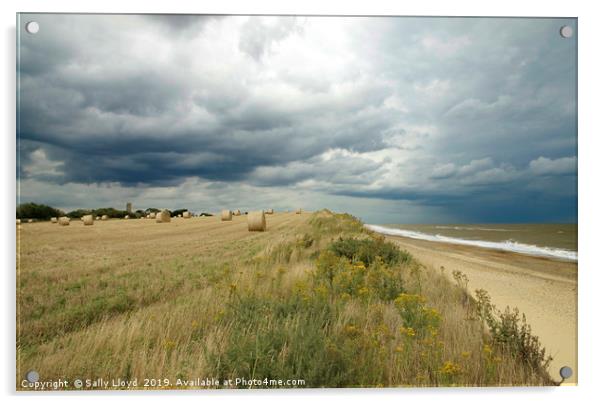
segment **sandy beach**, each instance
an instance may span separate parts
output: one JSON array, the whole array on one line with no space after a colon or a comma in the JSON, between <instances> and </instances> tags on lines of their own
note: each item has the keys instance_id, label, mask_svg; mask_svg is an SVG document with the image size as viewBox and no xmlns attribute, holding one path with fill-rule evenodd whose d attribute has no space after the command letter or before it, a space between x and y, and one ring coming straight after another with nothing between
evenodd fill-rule
<instances>
[{"instance_id":1,"label":"sandy beach","mask_svg":"<svg viewBox=\"0 0 602 404\"><path fill-rule=\"evenodd\" d=\"M408 251L426 266L439 270L443 267L450 278L453 270L460 270L469 277L469 291L481 288L489 291L493 302L498 308L503 309L507 306L516 307L527 316L527 320L547 351L554 358L548 371L553 378L560 380L559 369L563 366L570 366L573 370L573 376L565 381L564 385L577 383L577 263L524 255L502 251L412 239L394 236L385 236Z\"/></svg>"}]
</instances>

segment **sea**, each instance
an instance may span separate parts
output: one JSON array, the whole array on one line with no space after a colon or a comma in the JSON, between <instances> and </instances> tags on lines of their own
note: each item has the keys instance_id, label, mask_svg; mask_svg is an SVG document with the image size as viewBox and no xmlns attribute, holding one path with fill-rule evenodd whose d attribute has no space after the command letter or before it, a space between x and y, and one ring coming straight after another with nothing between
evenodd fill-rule
<instances>
[{"instance_id":1,"label":"sea","mask_svg":"<svg viewBox=\"0 0 602 404\"><path fill-rule=\"evenodd\" d=\"M572 261L577 261L577 224L412 224L404 225L400 224L378 225L369 225L365 226L378 233L430 241L464 245L508 251L529 255L553 258Z\"/></svg>"}]
</instances>

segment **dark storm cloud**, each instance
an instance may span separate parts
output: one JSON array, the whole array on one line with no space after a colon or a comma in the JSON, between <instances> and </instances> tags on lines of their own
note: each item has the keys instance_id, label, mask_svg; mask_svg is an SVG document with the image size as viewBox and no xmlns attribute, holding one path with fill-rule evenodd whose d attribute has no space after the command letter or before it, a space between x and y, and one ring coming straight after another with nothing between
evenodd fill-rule
<instances>
[{"instance_id":1,"label":"dark storm cloud","mask_svg":"<svg viewBox=\"0 0 602 404\"><path fill-rule=\"evenodd\" d=\"M19 95L20 179L67 186L119 184L141 192L150 188L175 187L195 198L186 184L191 177L206 182L208 189L226 184L246 184L268 191L276 201L286 187L317 193L317 199L330 200L328 195L361 199L404 202L442 208L464 220L486 219L488 209L503 218L572 218L576 173L575 42L558 36L558 25L575 22L547 19L467 19L236 17L157 15L29 15L40 23L39 35L20 34ZM503 216L498 211L505 206L510 207ZM31 195L41 194L32 184Z\"/></svg>"},{"instance_id":2,"label":"dark storm cloud","mask_svg":"<svg viewBox=\"0 0 602 404\"><path fill-rule=\"evenodd\" d=\"M192 15L178 14L149 14L144 16L146 18L150 21L162 25L171 31L176 33L187 32L191 33L194 31L201 31L207 24L224 17L215 15L198 15L190 14Z\"/></svg>"}]
</instances>

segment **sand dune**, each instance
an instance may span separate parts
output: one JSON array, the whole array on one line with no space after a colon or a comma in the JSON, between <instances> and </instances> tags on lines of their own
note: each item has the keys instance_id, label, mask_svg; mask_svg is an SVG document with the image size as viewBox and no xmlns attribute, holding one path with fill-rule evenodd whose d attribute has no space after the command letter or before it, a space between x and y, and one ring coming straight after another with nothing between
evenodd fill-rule
<instances>
[{"instance_id":1,"label":"sand dune","mask_svg":"<svg viewBox=\"0 0 602 404\"><path fill-rule=\"evenodd\" d=\"M450 276L453 270L459 270L465 273L470 280L469 287L471 291L481 288L487 290L491 295L494 304L501 309L507 306L519 308L525 315L535 334L539 336L547 351L554 357L549 370L552 377L559 380L558 371L563 366L570 366L573 370L573 375L565 384L577 383L577 266L576 262L558 261L501 251L426 241L400 237L387 236L387 238L407 250L425 265L438 269L443 267Z\"/></svg>"},{"instance_id":2,"label":"sand dune","mask_svg":"<svg viewBox=\"0 0 602 404\"><path fill-rule=\"evenodd\" d=\"M525 314L535 334L539 336L546 349L554 358L550 366L550 375L556 379L560 380L558 373L561 366L570 366L573 370L573 375L565 384L577 383L577 266L576 262L560 261L523 255L508 252L399 237L387 236L387 238L407 250L425 265L439 270L442 266L451 277L452 270L459 270L468 275L470 291L481 288L489 292L495 305L502 310L506 306L517 307Z\"/></svg>"}]
</instances>

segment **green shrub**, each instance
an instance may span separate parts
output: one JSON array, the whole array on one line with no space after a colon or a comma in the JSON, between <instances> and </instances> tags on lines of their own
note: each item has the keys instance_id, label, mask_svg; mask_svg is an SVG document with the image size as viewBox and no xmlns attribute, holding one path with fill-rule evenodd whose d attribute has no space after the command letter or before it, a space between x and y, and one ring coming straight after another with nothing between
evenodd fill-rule
<instances>
[{"instance_id":1,"label":"green shrub","mask_svg":"<svg viewBox=\"0 0 602 404\"><path fill-rule=\"evenodd\" d=\"M346 257L350 260L363 263L367 266L372 265L376 260L379 256L387 266L393 266L402 263L409 262L410 256L407 252L401 251L397 246L392 243L384 241L382 238L372 239L341 238L331 244L329 249L338 256Z\"/></svg>"},{"instance_id":2,"label":"green shrub","mask_svg":"<svg viewBox=\"0 0 602 404\"><path fill-rule=\"evenodd\" d=\"M404 322L404 327L410 329L415 333L421 336L425 335L427 331L433 330L438 328L441 318L439 312L433 308L426 307L426 299L420 295L401 293L395 300L395 304Z\"/></svg>"},{"instance_id":3,"label":"green shrub","mask_svg":"<svg viewBox=\"0 0 602 404\"><path fill-rule=\"evenodd\" d=\"M315 215L310 219L310 224L316 237L320 237L326 235L330 235L342 233L360 233L364 232L363 223L355 217L349 214L339 214L331 213L327 209ZM321 215L320 213L327 213L327 215Z\"/></svg>"},{"instance_id":4,"label":"green shrub","mask_svg":"<svg viewBox=\"0 0 602 404\"><path fill-rule=\"evenodd\" d=\"M316 261L315 282L327 284L336 295L344 295L365 298L370 297L386 301L391 301L404 291L401 273L399 264L409 259L395 245L377 240L367 239L363 240L349 239L341 239L330 244L328 248L321 252ZM384 260L381 255L385 256Z\"/></svg>"},{"instance_id":5,"label":"green shrub","mask_svg":"<svg viewBox=\"0 0 602 404\"><path fill-rule=\"evenodd\" d=\"M541 345L539 338L532 333L531 326L527 323L525 314L521 315L518 309L511 310L508 306L504 312L500 312L491 302L489 294L483 289L475 290L477 313L481 320L488 326L494 345L498 346L503 350L510 353L522 362L530 367L534 371L543 375L547 374L547 369L552 359Z\"/></svg>"}]
</instances>

